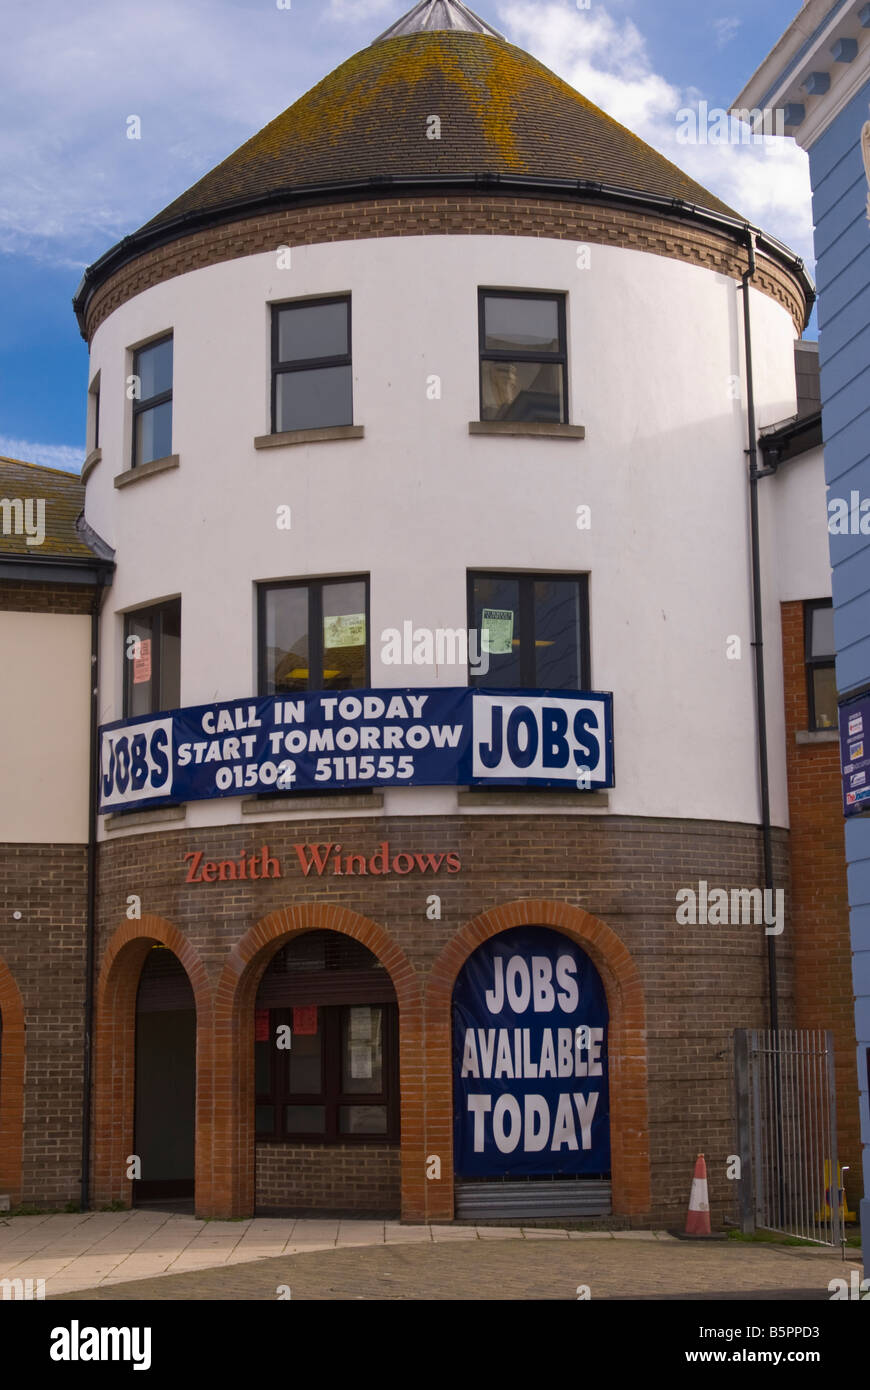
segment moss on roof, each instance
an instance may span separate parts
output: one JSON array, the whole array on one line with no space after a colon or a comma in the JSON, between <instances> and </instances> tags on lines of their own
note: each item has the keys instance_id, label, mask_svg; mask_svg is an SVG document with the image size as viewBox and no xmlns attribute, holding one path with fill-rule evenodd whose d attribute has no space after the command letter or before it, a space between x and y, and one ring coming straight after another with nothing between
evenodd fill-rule
<instances>
[{"instance_id":1,"label":"moss on roof","mask_svg":"<svg viewBox=\"0 0 870 1390\"><path fill-rule=\"evenodd\" d=\"M230 200L262 197L273 191L376 176L517 174L565 179L589 179L690 202L730 216L739 215L523 50L484 33L422 32L377 42L349 59L145 225L150 230L184 213L202 213ZM427 123L434 114L441 118L441 139L427 139Z\"/></svg>"},{"instance_id":2,"label":"moss on roof","mask_svg":"<svg viewBox=\"0 0 870 1390\"><path fill-rule=\"evenodd\" d=\"M23 508L29 498L32 503L28 514L32 531L38 523L41 500L44 519L44 539L41 544L27 544L27 536L23 530L18 535L13 532L18 523L18 509L0 506L0 555L4 558L15 556L90 559L97 558L97 553L78 534L76 522L84 507L85 490L78 475L56 469L19 460L0 457L0 503L20 501Z\"/></svg>"}]
</instances>

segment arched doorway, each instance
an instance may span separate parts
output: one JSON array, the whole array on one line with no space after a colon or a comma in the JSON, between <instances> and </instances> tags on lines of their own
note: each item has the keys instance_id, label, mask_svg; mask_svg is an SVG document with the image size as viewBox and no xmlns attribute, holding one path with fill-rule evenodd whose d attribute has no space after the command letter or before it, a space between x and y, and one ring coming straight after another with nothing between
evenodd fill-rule
<instances>
[{"instance_id":1,"label":"arched doorway","mask_svg":"<svg viewBox=\"0 0 870 1390\"><path fill-rule=\"evenodd\" d=\"M398 1213L400 1206L400 1134L398 1006L392 979L379 958L358 940L323 929L298 935L277 950L260 980L255 1003L254 1023L256 1210L293 1213L329 1211L384 1215Z\"/></svg>"},{"instance_id":2,"label":"arched doorway","mask_svg":"<svg viewBox=\"0 0 870 1390\"><path fill-rule=\"evenodd\" d=\"M133 1204L193 1203L195 1176L196 1044L197 1025L195 997L185 970L175 954L163 945L151 946L140 973L136 999L134 1152L141 1164L141 1177L133 1183Z\"/></svg>"},{"instance_id":3,"label":"arched doorway","mask_svg":"<svg viewBox=\"0 0 870 1390\"><path fill-rule=\"evenodd\" d=\"M602 1216L611 1212L609 1071L608 1050L609 1012L604 985L593 961L577 942L547 927L524 925L507 930L482 943L467 959L455 981L452 1002L455 1208L457 1217L470 1219Z\"/></svg>"}]
</instances>

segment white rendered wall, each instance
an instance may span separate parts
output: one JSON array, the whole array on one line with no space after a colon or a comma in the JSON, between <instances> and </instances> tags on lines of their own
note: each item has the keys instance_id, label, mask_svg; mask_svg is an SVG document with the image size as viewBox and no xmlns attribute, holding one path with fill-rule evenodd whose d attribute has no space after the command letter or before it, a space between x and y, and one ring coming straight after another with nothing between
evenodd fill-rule
<instances>
[{"instance_id":1,"label":"white rendered wall","mask_svg":"<svg viewBox=\"0 0 870 1390\"><path fill-rule=\"evenodd\" d=\"M363 240L293 249L292 269L279 270L272 252L194 271L143 292L111 315L95 334L90 373L101 372L101 461L87 482L87 521L117 550L118 570L104 612L102 722L122 716L121 611L181 594L183 706L255 694L254 581L359 572L371 574L371 685L465 685L465 669L383 666L379 634L388 627L464 627L468 568L590 572L591 687L614 692L616 773L611 813L758 822L741 303L738 284L726 276L646 253L593 245L590 269L579 270L574 243L535 238L446 236ZM586 426L586 440L469 437L468 421L479 419L477 293L479 286L567 291L571 421ZM253 437L269 432L270 301L352 292L354 422L365 426L365 439L256 451ZM181 468L115 490L112 477L130 466L125 381L129 346L170 329L175 333L174 446ZM794 325L785 309L756 291L751 292L759 428L795 413ZM774 822L787 824L782 725L778 582L775 535L765 541ZM454 789L399 789L386 791L387 813L450 812L457 803ZM238 799L188 805L188 826L239 820ZM292 506L292 531L276 529L276 507ZM733 634L742 637L742 659L727 660L726 643ZM592 530L576 529L579 505L592 507ZM427 399L427 379L441 376L441 400ZM800 585L800 556L790 581Z\"/></svg>"},{"instance_id":2,"label":"white rendered wall","mask_svg":"<svg viewBox=\"0 0 870 1390\"><path fill-rule=\"evenodd\" d=\"M0 843L85 844L88 836L88 736L90 713L90 619L86 616L1 611L0 616L0 650L3 654L4 678L0 688L0 785L15 792L0 796Z\"/></svg>"}]
</instances>

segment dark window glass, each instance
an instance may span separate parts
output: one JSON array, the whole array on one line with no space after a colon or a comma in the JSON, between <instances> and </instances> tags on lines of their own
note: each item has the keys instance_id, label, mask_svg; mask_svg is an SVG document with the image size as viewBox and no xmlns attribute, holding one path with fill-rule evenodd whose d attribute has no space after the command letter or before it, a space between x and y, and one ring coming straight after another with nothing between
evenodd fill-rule
<instances>
[{"instance_id":1,"label":"dark window glass","mask_svg":"<svg viewBox=\"0 0 870 1390\"><path fill-rule=\"evenodd\" d=\"M336 300L328 303L310 304L305 302L277 310L279 333L278 349L280 363L305 361L320 358L345 355L350 352L348 332L348 301Z\"/></svg>"},{"instance_id":2,"label":"dark window glass","mask_svg":"<svg viewBox=\"0 0 870 1390\"><path fill-rule=\"evenodd\" d=\"M100 389L98 385L93 392L93 419L94 423L93 436L93 449L100 448Z\"/></svg>"},{"instance_id":3,"label":"dark window glass","mask_svg":"<svg viewBox=\"0 0 870 1390\"><path fill-rule=\"evenodd\" d=\"M481 650L488 651L489 671L469 676L472 684L484 687L581 690L589 685L587 576L542 576L501 573L473 573L469 575L469 627L480 634Z\"/></svg>"},{"instance_id":4,"label":"dark window glass","mask_svg":"<svg viewBox=\"0 0 870 1390\"><path fill-rule=\"evenodd\" d=\"M479 677L479 683L499 687L518 687L522 684L520 662L521 617L519 599L519 579L508 575L477 575L472 577L472 608L468 626L479 634L479 651L488 653L489 670L485 677Z\"/></svg>"},{"instance_id":5,"label":"dark window glass","mask_svg":"<svg viewBox=\"0 0 870 1390\"><path fill-rule=\"evenodd\" d=\"M581 601L580 586L576 580L542 579L534 582L534 603L536 687L546 689L579 689L581 681Z\"/></svg>"},{"instance_id":6,"label":"dark window glass","mask_svg":"<svg viewBox=\"0 0 870 1390\"><path fill-rule=\"evenodd\" d=\"M132 466L138 466L169 455L172 451L172 405L173 339L169 336L134 353L133 374L138 381L138 392L133 401L133 447Z\"/></svg>"},{"instance_id":7,"label":"dark window glass","mask_svg":"<svg viewBox=\"0 0 870 1390\"><path fill-rule=\"evenodd\" d=\"M292 1032L294 1009L270 1010L270 1043L255 1043L256 1129L258 1138L309 1140L328 1143L343 1142L349 1136L398 1138L398 1056L396 1005L329 1005L316 1008L318 1033ZM279 1049L275 1041L281 1024L291 1027L291 1048Z\"/></svg>"},{"instance_id":8,"label":"dark window glass","mask_svg":"<svg viewBox=\"0 0 870 1390\"><path fill-rule=\"evenodd\" d=\"M152 608L138 610L125 616L124 644L125 670L124 693L124 717L133 717L176 708L180 705L180 669L181 601L177 599Z\"/></svg>"},{"instance_id":9,"label":"dark window glass","mask_svg":"<svg viewBox=\"0 0 870 1390\"><path fill-rule=\"evenodd\" d=\"M561 349L558 307L556 299L538 299L527 297L501 297L489 293L485 298L485 350L558 353Z\"/></svg>"},{"instance_id":10,"label":"dark window glass","mask_svg":"<svg viewBox=\"0 0 870 1390\"><path fill-rule=\"evenodd\" d=\"M349 297L273 307L272 342L273 386L272 431L277 432L353 424L350 309Z\"/></svg>"},{"instance_id":11,"label":"dark window glass","mask_svg":"<svg viewBox=\"0 0 870 1390\"><path fill-rule=\"evenodd\" d=\"M809 724L810 730L833 729L838 728L838 695L836 684L833 609L831 599L807 603L804 610Z\"/></svg>"},{"instance_id":12,"label":"dark window glass","mask_svg":"<svg viewBox=\"0 0 870 1390\"><path fill-rule=\"evenodd\" d=\"M480 327L481 420L567 423L567 360L565 303L564 296L480 291L479 307Z\"/></svg>"},{"instance_id":13,"label":"dark window glass","mask_svg":"<svg viewBox=\"0 0 870 1390\"><path fill-rule=\"evenodd\" d=\"M260 614L259 637L260 694L267 695L315 690L339 690L363 688L368 684L368 580L355 579L259 586Z\"/></svg>"}]
</instances>

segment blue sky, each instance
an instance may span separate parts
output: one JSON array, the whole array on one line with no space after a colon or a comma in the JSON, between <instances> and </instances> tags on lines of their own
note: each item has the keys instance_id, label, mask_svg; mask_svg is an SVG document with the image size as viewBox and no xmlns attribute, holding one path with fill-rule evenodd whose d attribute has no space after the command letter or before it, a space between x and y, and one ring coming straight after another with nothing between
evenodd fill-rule
<instances>
[{"instance_id":1,"label":"blue sky","mask_svg":"<svg viewBox=\"0 0 870 1390\"><path fill-rule=\"evenodd\" d=\"M87 356L70 304L84 267L149 218L352 53L365 46L411 6L411 0L294 0L279 10L277 0L149 0L129 6L114 0L82 0L64 7L51 0L7 0L4 10L4 64L0 101L0 453L77 470L83 458ZM594 0L582 11L574 0L480 0L470 7L753 221L786 242L812 265L812 233L807 158L789 139L753 146L677 145L677 111L705 99L711 107L727 107L800 8L800 0L712 0ZM142 140L126 139L129 115L141 118Z\"/></svg>"}]
</instances>

